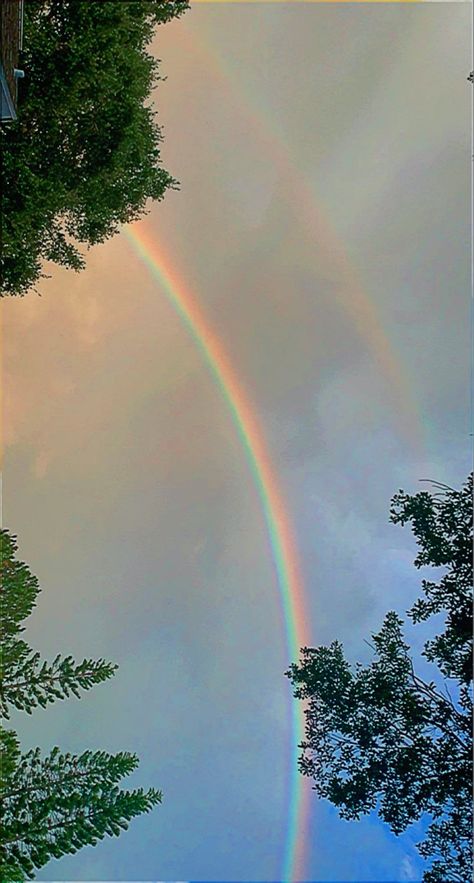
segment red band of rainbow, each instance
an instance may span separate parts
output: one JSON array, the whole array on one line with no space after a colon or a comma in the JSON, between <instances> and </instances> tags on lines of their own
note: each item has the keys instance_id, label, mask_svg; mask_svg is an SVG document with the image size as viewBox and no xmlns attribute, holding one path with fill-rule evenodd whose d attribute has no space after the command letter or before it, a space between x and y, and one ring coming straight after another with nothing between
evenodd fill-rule
<instances>
[{"instance_id":1,"label":"red band of rainbow","mask_svg":"<svg viewBox=\"0 0 474 883\"><path fill-rule=\"evenodd\" d=\"M245 394L216 334L211 329L200 309L195 295L190 292L169 264L158 245L141 225L124 228L124 234L161 288L186 327L201 353L225 400L244 450L260 500L267 528L272 555L275 567L286 643L287 661L298 661L300 647L308 644L303 584L299 570L297 547L256 415ZM282 879L285 883L294 879L295 868L300 869L303 861L304 839L302 827L306 816L303 783L297 767L298 747L304 732L304 714L301 704L290 698L290 718L291 740L289 763L289 799Z\"/></svg>"}]
</instances>

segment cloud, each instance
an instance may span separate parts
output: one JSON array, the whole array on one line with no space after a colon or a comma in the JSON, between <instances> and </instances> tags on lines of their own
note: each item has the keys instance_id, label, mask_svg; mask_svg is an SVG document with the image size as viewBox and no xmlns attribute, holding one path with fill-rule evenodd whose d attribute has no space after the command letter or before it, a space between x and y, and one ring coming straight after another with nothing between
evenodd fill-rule
<instances>
[{"instance_id":1,"label":"cloud","mask_svg":"<svg viewBox=\"0 0 474 883\"><path fill-rule=\"evenodd\" d=\"M33 474L37 479L41 479L45 477L49 467L51 460L51 454L45 450L41 450L36 456L32 468Z\"/></svg>"},{"instance_id":2,"label":"cloud","mask_svg":"<svg viewBox=\"0 0 474 883\"><path fill-rule=\"evenodd\" d=\"M388 524L388 501L399 486L413 491L420 476L455 482L464 465L461 432L467 435L464 283L468 259L457 193L468 192L460 93L470 84L455 85L454 66L461 67L468 9L387 6L261 5L258 11L225 4L192 10L193 26L212 32L224 56L236 59L236 71L290 148L293 163L327 201L327 211L379 312L415 395L420 419L429 430L424 471L419 453L401 431L399 392L392 396L356 323L356 304L336 299L340 268L312 225L305 225L291 180L275 178L275 166L224 88L218 87L199 52L183 52L180 21L160 30L156 45L167 80L156 93L164 128L163 160L182 187L152 208L147 224L210 321L258 414L300 549L314 643L340 637L350 658L360 658L363 642L388 608L406 606L413 589L410 534ZM289 765L286 656L279 595L260 502L229 409L188 332L144 265L119 236L87 253L87 269L77 275L56 268L37 296L4 302L7 448L5 512L19 538L21 554L40 578L43 593L27 634L49 656L61 651L116 660L121 666L115 679L78 703L61 704L27 722L23 738L80 751L84 744L139 751L141 783L155 782L166 791L163 806L122 838L66 860L72 878L140 875L210 879L277 879L287 804L284 788ZM327 810L319 803L312 830L315 854L308 878L341 879L388 879L414 869L405 840L387 840L379 823L350 827L336 819L326 831ZM454 48L448 81L439 59L447 24ZM392 138L403 120L403 137Z\"/></svg>"},{"instance_id":3,"label":"cloud","mask_svg":"<svg viewBox=\"0 0 474 883\"><path fill-rule=\"evenodd\" d=\"M419 875L410 855L405 855L402 860L400 867L400 879L404 881L410 881L419 880Z\"/></svg>"}]
</instances>

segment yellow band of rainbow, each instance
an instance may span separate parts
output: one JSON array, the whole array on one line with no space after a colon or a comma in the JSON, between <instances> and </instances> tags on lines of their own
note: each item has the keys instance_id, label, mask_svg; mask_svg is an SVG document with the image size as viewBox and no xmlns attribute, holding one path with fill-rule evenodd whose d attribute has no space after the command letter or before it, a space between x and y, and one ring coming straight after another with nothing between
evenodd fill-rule
<instances>
[{"instance_id":1,"label":"yellow band of rainbow","mask_svg":"<svg viewBox=\"0 0 474 883\"><path fill-rule=\"evenodd\" d=\"M295 540L257 418L217 336L203 316L195 295L190 292L166 259L162 250L142 225L124 227L124 234L161 288L171 305L183 322L201 353L226 403L243 447L264 514L276 575L286 643L287 663L298 660L300 647L307 645L307 618L305 610L304 592ZM294 868L301 865L300 851L304 850L304 839L301 823L306 814L303 806L305 795L297 765L298 747L304 732L304 714L301 704L289 698L290 730L289 784L287 826L284 851L282 881L294 880Z\"/></svg>"}]
</instances>

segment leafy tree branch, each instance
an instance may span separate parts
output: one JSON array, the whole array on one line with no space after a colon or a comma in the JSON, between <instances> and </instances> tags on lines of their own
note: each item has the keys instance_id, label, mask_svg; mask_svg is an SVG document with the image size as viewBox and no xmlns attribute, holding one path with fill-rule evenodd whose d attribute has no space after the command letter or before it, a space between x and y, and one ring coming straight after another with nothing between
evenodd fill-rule
<instances>
[{"instance_id":1,"label":"leafy tree branch","mask_svg":"<svg viewBox=\"0 0 474 883\"><path fill-rule=\"evenodd\" d=\"M469 882L472 874L472 563L472 474L460 490L437 484L435 495L424 491L411 497L401 491L392 499L391 520L396 524L411 523L419 548L414 565L445 568L438 582L422 580L423 595L408 612L414 623L428 620L433 615L444 613L444 628L438 636L425 642L423 653L428 661L437 666L437 680L443 681L443 693L434 680L427 682L418 675L402 632L403 621L393 610L387 614L380 631L372 636L373 660L367 665L349 666L338 640L326 647L302 648L299 664L292 664L287 674L293 684L295 698L305 702L306 725L299 771L313 779L315 792L335 805L343 819L355 819L375 810L397 835L423 816L430 820L424 841L418 845L420 854L431 862L424 873L424 883Z\"/></svg>"}]
</instances>

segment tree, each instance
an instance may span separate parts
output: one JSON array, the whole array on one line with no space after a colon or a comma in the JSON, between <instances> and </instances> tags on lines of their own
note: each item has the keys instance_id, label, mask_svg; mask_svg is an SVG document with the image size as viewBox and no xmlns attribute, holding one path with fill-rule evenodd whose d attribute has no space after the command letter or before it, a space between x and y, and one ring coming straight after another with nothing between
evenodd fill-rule
<instances>
[{"instance_id":1,"label":"tree","mask_svg":"<svg viewBox=\"0 0 474 883\"><path fill-rule=\"evenodd\" d=\"M10 874L20 872L32 878L35 868L41 868L52 858L58 858L88 845L94 845L107 834L117 837L133 817L151 810L163 797L156 789L125 791L118 788L117 783L136 768L138 761L135 755L123 752L113 755L102 752L85 752L78 757L61 753L55 748L44 760L38 748L21 757L2 795L2 852L3 866Z\"/></svg>"},{"instance_id":2,"label":"tree","mask_svg":"<svg viewBox=\"0 0 474 883\"><path fill-rule=\"evenodd\" d=\"M122 790L118 786L119 781L136 768L139 759L133 754L123 752L113 755L100 751L87 751L79 756L64 754L56 746L45 759L38 748L21 755L18 738L14 732L0 727L1 773L0 777L1 805L0 880L7 883L33 877L35 868L40 868L52 858L75 852L84 845L94 845L107 834L119 835L133 817L150 810L163 799L161 793L155 789ZM103 660L95 661L87 659L78 664L70 657L57 656L53 663L42 662L38 653L34 652L20 636L24 630L23 621L33 610L40 590L38 581L25 564L16 559L17 541L5 529L0 534L1 617L0 705L3 718L8 718L11 706L31 713L34 708L80 692L111 677L118 667Z\"/></svg>"},{"instance_id":3,"label":"tree","mask_svg":"<svg viewBox=\"0 0 474 883\"><path fill-rule=\"evenodd\" d=\"M457 491L438 483L432 482L438 490L433 494L422 492L410 497L401 490L392 500L391 521L403 525L408 521L412 522L413 531L420 548L414 563L417 568L424 566L447 567L447 571L438 583L426 580L421 581L425 597L418 600L408 613L415 623L428 620L433 615L444 612L446 616L445 628L442 634L427 642L424 654L428 660L438 665L445 678L459 680L464 686L472 682L473 665L472 552L472 510L473 482L471 474L462 490Z\"/></svg>"},{"instance_id":4,"label":"tree","mask_svg":"<svg viewBox=\"0 0 474 883\"><path fill-rule=\"evenodd\" d=\"M50 702L68 697L72 693L79 698L81 689L85 690L111 677L117 669L116 665L100 660L96 661L85 659L78 664L69 656L64 658L59 655L50 663L42 661L39 653L30 648L19 636L24 631L23 620L33 611L40 589L37 578L33 576L26 565L15 558L17 548L16 539L3 529L0 533L1 578L2 589L0 608L0 636L1 644L0 667L0 712L3 718L9 718L9 706L31 713L32 709L39 705L45 707Z\"/></svg>"},{"instance_id":5,"label":"tree","mask_svg":"<svg viewBox=\"0 0 474 883\"><path fill-rule=\"evenodd\" d=\"M154 85L159 81L158 62L145 51L156 26L182 14L188 6L188 0L28 0L25 4L24 49L21 62L26 74L20 83L18 121L2 128L2 294L24 294L42 276L42 261L48 260L79 271L85 260L77 244L88 247L115 235L121 225L142 217L148 198L158 200L177 182L160 166L160 133L155 113L146 102Z\"/></svg>"},{"instance_id":6,"label":"tree","mask_svg":"<svg viewBox=\"0 0 474 883\"><path fill-rule=\"evenodd\" d=\"M292 665L286 673L294 686L294 697L306 701L306 726L299 771L313 779L315 792L335 805L343 819L356 819L374 809L397 835L425 814L429 823L425 840L417 846L422 856L432 861L423 875L425 883L470 882L472 871L471 827L472 737L472 474L460 491L438 484L434 493L422 492L410 497L401 490L392 500L391 521L402 524L410 521L420 548L415 565L447 568L438 582L422 580L424 594L407 613L415 623L444 613L444 631L424 644L424 657L439 669L428 683L416 674L408 646L403 639L401 618L393 611L388 613L380 631L372 636L374 659L369 665L352 668L345 658L342 645L336 640L328 647L302 648L300 662Z\"/></svg>"}]
</instances>

